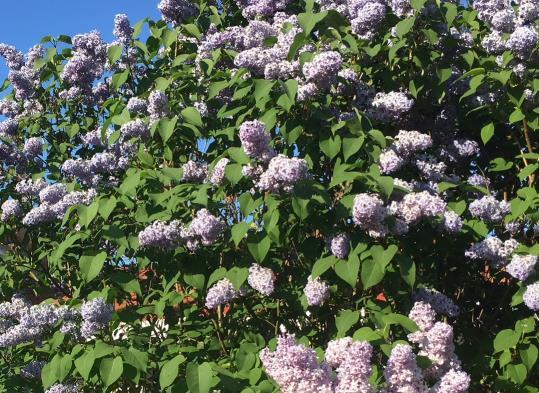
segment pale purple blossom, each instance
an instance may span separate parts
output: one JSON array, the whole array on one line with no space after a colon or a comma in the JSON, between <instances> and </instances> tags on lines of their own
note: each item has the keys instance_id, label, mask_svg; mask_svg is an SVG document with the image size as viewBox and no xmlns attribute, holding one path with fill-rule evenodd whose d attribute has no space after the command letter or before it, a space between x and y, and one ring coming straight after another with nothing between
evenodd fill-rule
<instances>
[{"instance_id":1,"label":"pale purple blossom","mask_svg":"<svg viewBox=\"0 0 539 393\"><path fill-rule=\"evenodd\" d=\"M329 298L330 294L329 286L323 281L318 277L314 279L310 276L309 276L305 287L303 291L307 299L308 305L313 306L320 306Z\"/></svg>"},{"instance_id":2,"label":"pale purple blossom","mask_svg":"<svg viewBox=\"0 0 539 393\"><path fill-rule=\"evenodd\" d=\"M274 284L276 277L274 273L270 268L266 268L261 266L257 264L253 264L249 269L249 275L247 280L250 286L257 291L266 296L270 296L274 291Z\"/></svg>"}]
</instances>

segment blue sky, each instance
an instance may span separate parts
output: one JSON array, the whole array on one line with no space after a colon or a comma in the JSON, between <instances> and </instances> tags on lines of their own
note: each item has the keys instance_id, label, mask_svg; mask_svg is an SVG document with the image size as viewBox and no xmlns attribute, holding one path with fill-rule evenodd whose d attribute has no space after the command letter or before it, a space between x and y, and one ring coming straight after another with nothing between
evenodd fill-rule
<instances>
[{"instance_id":1,"label":"blue sky","mask_svg":"<svg viewBox=\"0 0 539 393\"><path fill-rule=\"evenodd\" d=\"M126 13L133 24L148 16L156 21L159 15L157 8L158 0L1 0L2 20L0 24L0 42L16 46L19 50L26 52L30 47L39 42L42 37L49 35L56 36L63 34L72 36L78 33L83 33L96 29L100 31L108 42L113 39L112 33L114 16L119 13ZM3 61L0 61L0 81L8 75Z\"/></svg>"}]
</instances>

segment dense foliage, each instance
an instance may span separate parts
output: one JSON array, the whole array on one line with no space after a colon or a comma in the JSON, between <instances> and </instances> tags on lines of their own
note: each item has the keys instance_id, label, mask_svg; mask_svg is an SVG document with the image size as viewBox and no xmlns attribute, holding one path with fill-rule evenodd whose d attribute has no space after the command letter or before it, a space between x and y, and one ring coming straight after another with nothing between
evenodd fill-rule
<instances>
[{"instance_id":1,"label":"dense foliage","mask_svg":"<svg viewBox=\"0 0 539 393\"><path fill-rule=\"evenodd\" d=\"M164 20L131 24L124 14L114 20L115 43L105 43L98 31L74 36L46 37L25 55L7 44L0 47L10 72L2 87L0 134L0 244L0 385L5 392L96 392L369 393L539 392L538 345L539 278L537 274L539 198L537 193L539 102L539 6L535 0L478 0L466 6L443 0L223 0L162 0L158 6Z\"/></svg>"}]
</instances>

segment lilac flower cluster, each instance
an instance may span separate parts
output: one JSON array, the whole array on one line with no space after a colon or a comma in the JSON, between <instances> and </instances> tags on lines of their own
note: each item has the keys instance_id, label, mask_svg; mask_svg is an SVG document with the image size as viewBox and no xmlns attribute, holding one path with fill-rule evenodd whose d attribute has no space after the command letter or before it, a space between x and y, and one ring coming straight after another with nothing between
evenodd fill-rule
<instances>
[{"instance_id":1,"label":"lilac flower cluster","mask_svg":"<svg viewBox=\"0 0 539 393\"><path fill-rule=\"evenodd\" d=\"M447 315L451 317L455 317L459 315L459 309L457 305L448 297L442 293L434 289L424 288L419 288L414 294L412 299L416 302L423 302L429 304L436 313L441 314Z\"/></svg>"},{"instance_id":2,"label":"lilac flower cluster","mask_svg":"<svg viewBox=\"0 0 539 393\"><path fill-rule=\"evenodd\" d=\"M388 209L384 206L384 202L376 195L374 195L363 193L355 196L352 212L352 215L354 223L374 237L383 236L387 233L387 226L384 222L388 214Z\"/></svg>"},{"instance_id":3,"label":"lilac flower cluster","mask_svg":"<svg viewBox=\"0 0 539 393\"><path fill-rule=\"evenodd\" d=\"M45 333L51 331L57 324L61 324L60 331L87 338L106 327L112 316L112 310L101 297L84 303L80 311L66 306L59 307L48 304L32 305L21 296L15 295L10 302L0 303L0 348L12 347L22 343L39 340ZM77 326L77 321L82 318L80 330ZM36 368L32 367L28 372Z\"/></svg>"},{"instance_id":4,"label":"lilac flower cluster","mask_svg":"<svg viewBox=\"0 0 539 393\"><path fill-rule=\"evenodd\" d=\"M465 256L471 259L485 260L491 262L496 267L506 264L509 258L513 252L519 245L518 241L511 239L504 241L495 236L492 236L472 245L469 249L465 251Z\"/></svg>"},{"instance_id":5,"label":"lilac flower cluster","mask_svg":"<svg viewBox=\"0 0 539 393\"><path fill-rule=\"evenodd\" d=\"M129 112L136 114L141 114L143 115L147 113L148 103L143 99L136 97L131 97L128 102L127 104L127 108Z\"/></svg>"},{"instance_id":6,"label":"lilac flower cluster","mask_svg":"<svg viewBox=\"0 0 539 393\"><path fill-rule=\"evenodd\" d=\"M150 120L156 121L167 116L169 112L169 102L168 98L165 93L160 91L156 90L150 93L148 100L147 110L150 116Z\"/></svg>"},{"instance_id":7,"label":"lilac flower cluster","mask_svg":"<svg viewBox=\"0 0 539 393\"><path fill-rule=\"evenodd\" d=\"M264 123L257 120L249 121L243 123L240 127L239 135L243 149L249 157L265 162L269 161L271 158L275 156L275 153L269 144L271 140L271 136L267 130Z\"/></svg>"},{"instance_id":8,"label":"lilac flower cluster","mask_svg":"<svg viewBox=\"0 0 539 393\"><path fill-rule=\"evenodd\" d=\"M508 274L517 279L521 281L524 281L530 277L534 273L538 258L536 255L523 255L515 254L512 258L510 263L506 266L506 270Z\"/></svg>"},{"instance_id":9,"label":"lilac flower cluster","mask_svg":"<svg viewBox=\"0 0 539 393\"><path fill-rule=\"evenodd\" d=\"M158 3L158 8L162 15L163 20L168 23L172 23L174 25L180 24L186 20L195 16L197 11L195 7L193 2L189 0L161 0L159 4Z\"/></svg>"},{"instance_id":10,"label":"lilac flower cluster","mask_svg":"<svg viewBox=\"0 0 539 393\"><path fill-rule=\"evenodd\" d=\"M417 364L417 358L411 346L403 344L398 344L393 347L384 372L384 376L388 386L386 393L424 393L428 391L425 384L421 370Z\"/></svg>"},{"instance_id":11,"label":"lilac flower cluster","mask_svg":"<svg viewBox=\"0 0 539 393\"><path fill-rule=\"evenodd\" d=\"M326 364L319 364L315 351L300 344L296 343L294 336L290 335L283 335L278 338L278 344L276 350L273 352L266 348L259 353L260 358L267 374L276 381L283 393L310 393L314 392L323 393L334 393L333 387L334 383L330 367Z\"/></svg>"},{"instance_id":12,"label":"lilac flower cluster","mask_svg":"<svg viewBox=\"0 0 539 393\"><path fill-rule=\"evenodd\" d=\"M39 379L41 376L41 372L46 362L42 361L33 361L31 362L21 369L21 374L24 378L31 379Z\"/></svg>"},{"instance_id":13,"label":"lilac flower cluster","mask_svg":"<svg viewBox=\"0 0 539 393\"><path fill-rule=\"evenodd\" d=\"M23 214L23 210L19 201L15 199L9 199L2 203L1 208L0 221L6 221L13 217L17 217Z\"/></svg>"},{"instance_id":14,"label":"lilac flower cluster","mask_svg":"<svg viewBox=\"0 0 539 393\"><path fill-rule=\"evenodd\" d=\"M99 297L92 300L84 302L81 308L80 313L82 317L81 334L83 338L90 338L100 331L104 329L112 319L113 311L111 307L107 304L103 298Z\"/></svg>"},{"instance_id":15,"label":"lilac flower cluster","mask_svg":"<svg viewBox=\"0 0 539 393\"><path fill-rule=\"evenodd\" d=\"M371 103L371 107L367 113L370 117L376 120L389 123L398 122L411 110L414 103L413 99L409 98L407 94L402 92L391 92L387 93L379 92L375 96Z\"/></svg>"},{"instance_id":16,"label":"lilac flower cluster","mask_svg":"<svg viewBox=\"0 0 539 393\"><path fill-rule=\"evenodd\" d=\"M539 311L539 281L527 286L523 296L523 300L525 304L530 310L535 311Z\"/></svg>"},{"instance_id":17,"label":"lilac flower cluster","mask_svg":"<svg viewBox=\"0 0 539 393\"><path fill-rule=\"evenodd\" d=\"M176 220L166 223L158 220L155 221L138 234L138 238L140 246L145 247L156 247L168 249L173 249L179 246L181 236L180 238L181 230L181 223Z\"/></svg>"},{"instance_id":18,"label":"lilac flower cluster","mask_svg":"<svg viewBox=\"0 0 539 393\"><path fill-rule=\"evenodd\" d=\"M43 188L39 193L41 204L31 209L24 217L22 221L23 225L31 226L46 222L50 222L55 220L62 219L69 207L79 204L86 205L90 205L98 193L93 189L86 191L79 191L67 192L64 187L53 185Z\"/></svg>"},{"instance_id":19,"label":"lilac flower cluster","mask_svg":"<svg viewBox=\"0 0 539 393\"><path fill-rule=\"evenodd\" d=\"M328 284L320 279L320 277L317 277L313 280L311 276L309 276L305 287L303 291L306 297L309 306L321 306L330 296L330 290Z\"/></svg>"},{"instance_id":20,"label":"lilac flower cluster","mask_svg":"<svg viewBox=\"0 0 539 393\"><path fill-rule=\"evenodd\" d=\"M303 159L294 157L290 158L280 154L271 159L267 168L260 176L256 184L259 190L264 191L268 191L273 193L277 193L281 192L288 193L292 192L296 183L309 178L308 167L307 162Z\"/></svg>"},{"instance_id":21,"label":"lilac flower cluster","mask_svg":"<svg viewBox=\"0 0 539 393\"><path fill-rule=\"evenodd\" d=\"M326 239L326 243L327 247L331 252L335 256L341 259L346 259L348 255L350 247L350 239L348 234L344 233L341 233L336 235L330 236Z\"/></svg>"},{"instance_id":22,"label":"lilac flower cluster","mask_svg":"<svg viewBox=\"0 0 539 393\"><path fill-rule=\"evenodd\" d=\"M69 384L59 383L52 386L44 392L47 393L78 393L80 392L80 388L78 385L74 384Z\"/></svg>"},{"instance_id":23,"label":"lilac flower cluster","mask_svg":"<svg viewBox=\"0 0 539 393\"><path fill-rule=\"evenodd\" d=\"M315 55L311 61L304 64L302 71L306 81L315 85L318 90L326 90L336 83L336 77L342 66L342 58L339 52L333 51L328 51L324 52L321 52Z\"/></svg>"},{"instance_id":24,"label":"lilac flower cluster","mask_svg":"<svg viewBox=\"0 0 539 393\"><path fill-rule=\"evenodd\" d=\"M470 203L469 210L472 216L477 217L487 222L498 222L503 220L504 216L510 212L510 204L504 201L497 201L494 197L490 196L485 196Z\"/></svg>"},{"instance_id":25,"label":"lilac flower cluster","mask_svg":"<svg viewBox=\"0 0 539 393\"><path fill-rule=\"evenodd\" d=\"M199 183L204 181L208 173L208 167L206 163L197 161L190 160L182 166L182 181L187 182Z\"/></svg>"},{"instance_id":26,"label":"lilac flower cluster","mask_svg":"<svg viewBox=\"0 0 539 393\"><path fill-rule=\"evenodd\" d=\"M107 59L107 45L102 39L99 31L93 31L87 34L77 35L73 38L73 54L63 69L61 76L62 80L71 85L79 87L84 91L91 90L91 86L94 80L101 78L105 70L105 66Z\"/></svg>"},{"instance_id":27,"label":"lilac flower cluster","mask_svg":"<svg viewBox=\"0 0 539 393\"><path fill-rule=\"evenodd\" d=\"M490 34L485 37L482 43L486 51L494 54L501 53L505 50L510 50L520 59L527 59L535 48L539 40L539 34L534 23L539 16L539 6L536 2L528 1L521 1L518 8L513 8L510 1L482 0L478 0L473 2L473 7L478 13L479 18L488 24L492 30ZM509 34L509 37L505 41L502 34Z\"/></svg>"},{"instance_id":28,"label":"lilac flower cluster","mask_svg":"<svg viewBox=\"0 0 539 393\"><path fill-rule=\"evenodd\" d=\"M390 209L395 215L403 220L407 225L418 223L422 218L435 217L444 213L446 209L447 205L439 196L431 194L426 191L406 194L400 202L392 202Z\"/></svg>"},{"instance_id":29,"label":"lilac flower cluster","mask_svg":"<svg viewBox=\"0 0 539 393\"><path fill-rule=\"evenodd\" d=\"M187 229L183 231L182 235L187 242L189 250L198 248L199 242L206 246L214 244L222 235L226 227L226 225L218 218L212 215L206 208L199 210Z\"/></svg>"},{"instance_id":30,"label":"lilac flower cluster","mask_svg":"<svg viewBox=\"0 0 539 393\"><path fill-rule=\"evenodd\" d=\"M114 26L113 35L123 44L128 44L133 38L134 29L131 27L128 16L124 14L119 14L115 16L114 22Z\"/></svg>"},{"instance_id":31,"label":"lilac flower cluster","mask_svg":"<svg viewBox=\"0 0 539 393\"><path fill-rule=\"evenodd\" d=\"M209 182L216 187L220 186L224 183L226 172L226 167L230 161L228 158L221 158L215 165L212 170L208 178Z\"/></svg>"},{"instance_id":32,"label":"lilac flower cluster","mask_svg":"<svg viewBox=\"0 0 539 393\"><path fill-rule=\"evenodd\" d=\"M402 167L408 158L417 153L426 150L432 146L432 139L429 135L414 131L408 131L400 130L393 143L385 150L381 154L379 158L380 169L382 173L393 173Z\"/></svg>"},{"instance_id":33,"label":"lilac flower cluster","mask_svg":"<svg viewBox=\"0 0 539 393\"><path fill-rule=\"evenodd\" d=\"M274 291L275 287L274 286L276 277L273 271L269 268L265 268L257 264L253 264L249 269L248 284L254 289L260 293L266 296L270 296Z\"/></svg>"},{"instance_id":34,"label":"lilac flower cluster","mask_svg":"<svg viewBox=\"0 0 539 393\"><path fill-rule=\"evenodd\" d=\"M211 287L207 292L205 306L210 309L214 309L221 305L228 303L233 300L237 298L241 295L240 291L236 290L231 282L227 278L223 278Z\"/></svg>"},{"instance_id":35,"label":"lilac flower cluster","mask_svg":"<svg viewBox=\"0 0 539 393\"><path fill-rule=\"evenodd\" d=\"M120 129L121 135L124 140L128 140L132 138L138 138L145 139L150 137L150 132L148 126L140 119L136 119L122 125Z\"/></svg>"},{"instance_id":36,"label":"lilac flower cluster","mask_svg":"<svg viewBox=\"0 0 539 393\"><path fill-rule=\"evenodd\" d=\"M258 16L264 16L269 17L273 16L276 12L281 11L285 11L287 7L291 2L291 0L236 0L236 3L241 10L244 17L248 19L252 19Z\"/></svg>"}]
</instances>

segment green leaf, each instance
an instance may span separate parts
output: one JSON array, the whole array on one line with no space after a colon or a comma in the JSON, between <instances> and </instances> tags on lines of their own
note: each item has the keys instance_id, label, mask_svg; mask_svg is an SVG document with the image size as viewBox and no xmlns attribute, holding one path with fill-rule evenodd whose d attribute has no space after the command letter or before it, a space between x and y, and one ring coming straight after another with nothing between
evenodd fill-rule
<instances>
[{"instance_id":1,"label":"green leaf","mask_svg":"<svg viewBox=\"0 0 539 393\"><path fill-rule=\"evenodd\" d=\"M319 144L320 146L321 151L325 154L331 159L332 159L340 152L341 146L341 136L337 135L333 137L328 137L327 139L321 140Z\"/></svg>"},{"instance_id":2,"label":"green leaf","mask_svg":"<svg viewBox=\"0 0 539 393\"><path fill-rule=\"evenodd\" d=\"M522 360L522 362L526 367L530 372L537 361L539 353L538 349L537 348L534 344L530 344L525 348L519 349L519 353Z\"/></svg>"},{"instance_id":3,"label":"green leaf","mask_svg":"<svg viewBox=\"0 0 539 393\"><path fill-rule=\"evenodd\" d=\"M344 138L342 144L344 159L346 161L352 156L360 150L364 143L365 139L366 138L362 135L356 137Z\"/></svg>"},{"instance_id":4,"label":"green leaf","mask_svg":"<svg viewBox=\"0 0 539 393\"><path fill-rule=\"evenodd\" d=\"M89 282L95 278L101 271L104 265L104 263L107 257L107 253L103 251L99 253L92 255L84 255L80 257L79 264L80 269L85 282Z\"/></svg>"},{"instance_id":5,"label":"green leaf","mask_svg":"<svg viewBox=\"0 0 539 393\"><path fill-rule=\"evenodd\" d=\"M88 348L84 353L84 354L77 358L74 363L76 368L79 373L85 380L89 379L91 371L95 361L94 351Z\"/></svg>"},{"instance_id":6,"label":"green leaf","mask_svg":"<svg viewBox=\"0 0 539 393\"><path fill-rule=\"evenodd\" d=\"M99 200L99 209L98 211L104 220L107 220L110 215L116 206L117 202L117 199L113 196L109 197L111 198L103 198Z\"/></svg>"},{"instance_id":7,"label":"green leaf","mask_svg":"<svg viewBox=\"0 0 539 393\"><path fill-rule=\"evenodd\" d=\"M337 336L339 338L344 337L351 327L359 321L360 315L359 311L355 310L342 310L339 314L335 319L337 330L338 331Z\"/></svg>"},{"instance_id":8,"label":"green leaf","mask_svg":"<svg viewBox=\"0 0 539 393\"><path fill-rule=\"evenodd\" d=\"M377 263L372 259L368 259L362 263L361 272L361 277L363 288L367 289L381 282L385 275L385 266L379 263Z\"/></svg>"},{"instance_id":9,"label":"green leaf","mask_svg":"<svg viewBox=\"0 0 539 393\"><path fill-rule=\"evenodd\" d=\"M107 52L107 56L110 64L115 64L120 58L123 50L123 46L119 45L112 45L108 47Z\"/></svg>"},{"instance_id":10,"label":"green leaf","mask_svg":"<svg viewBox=\"0 0 539 393\"><path fill-rule=\"evenodd\" d=\"M396 28L397 35L399 38L403 38L406 34L408 34L414 25L415 23L416 18L414 17L409 17L411 18L404 19L397 23Z\"/></svg>"},{"instance_id":11,"label":"green leaf","mask_svg":"<svg viewBox=\"0 0 539 393\"><path fill-rule=\"evenodd\" d=\"M337 263L338 259L334 256L330 256L317 260L313 266L312 270L311 275L313 279L320 276L325 272L328 270Z\"/></svg>"},{"instance_id":12,"label":"green leaf","mask_svg":"<svg viewBox=\"0 0 539 393\"><path fill-rule=\"evenodd\" d=\"M509 117L509 123L516 123L521 121L525 119L526 116L523 114L521 110L517 108L517 109L514 110Z\"/></svg>"},{"instance_id":13,"label":"green leaf","mask_svg":"<svg viewBox=\"0 0 539 393\"><path fill-rule=\"evenodd\" d=\"M161 369L159 377L159 381L161 389L164 389L171 385L178 376L179 374L179 366L187 359L182 355L178 355L165 363Z\"/></svg>"},{"instance_id":14,"label":"green leaf","mask_svg":"<svg viewBox=\"0 0 539 393\"><path fill-rule=\"evenodd\" d=\"M518 176L520 180L523 180L529 176L536 172L539 167L539 164L535 163L534 164L530 164L526 166L519 172Z\"/></svg>"},{"instance_id":15,"label":"green leaf","mask_svg":"<svg viewBox=\"0 0 539 393\"><path fill-rule=\"evenodd\" d=\"M413 288L416 278L416 267L414 262L409 256L405 255L400 255L396 258L399 265L400 274L403 279L409 286Z\"/></svg>"},{"instance_id":16,"label":"green leaf","mask_svg":"<svg viewBox=\"0 0 539 393\"><path fill-rule=\"evenodd\" d=\"M114 89L114 90L118 90L124 85L127 80L129 76L129 71L127 68L125 71L113 74L112 79L112 85Z\"/></svg>"},{"instance_id":17,"label":"green leaf","mask_svg":"<svg viewBox=\"0 0 539 393\"><path fill-rule=\"evenodd\" d=\"M205 276L202 274L185 274L183 277L184 281L189 285L197 289L201 290L204 288L205 280Z\"/></svg>"},{"instance_id":18,"label":"green leaf","mask_svg":"<svg viewBox=\"0 0 539 393\"><path fill-rule=\"evenodd\" d=\"M158 132L162 139L165 144L170 138L174 132L174 130L178 119L177 115L171 119L165 118L159 120L158 127Z\"/></svg>"},{"instance_id":19,"label":"green leaf","mask_svg":"<svg viewBox=\"0 0 539 393\"><path fill-rule=\"evenodd\" d=\"M187 365L186 376L186 380L190 393L209 393L211 388L211 384L213 375L213 371L210 363L205 362L199 365L196 363L190 363Z\"/></svg>"},{"instance_id":20,"label":"green leaf","mask_svg":"<svg viewBox=\"0 0 539 393\"><path fill-rule=\"evenodd\" d=\"M527 371L526 367L522 364L509 364L506 369L507 373L507 374L511 380L518 384L523 384L526 379L527 375Z\"/></svg>"},{"instance_id":21,"label":"green leaf","mask_svg":"<svg viewBox=\"0 0 539 393\"><path fill-rule=\"evenodd\" d=\"M510 349L516 347L519 341L520 335L516 332L511 329L504 329L499 332L496 336L493 343L495 352L500 352L506 349Z\"/></svg>"},{"instance_id":22,"label":"green leaf","mask_svg":"<svg viewBox=\"0 0 539 393\"><path fill-rule=\"evenodd\" d=\"M101 360L99 369L99 373L104 384L107 387L111 385L119 379L123 372L123 362L121 356L117 356L114 358L106 358Z\"/></svg>"},{"instance_id":23,"label":"green leaf","mask_svg":"<svg viewBox=\"0 0 539 393\"><path fill-rule=\"evenodd\" d=\"M385 268L391 261L395 255L398 250L398 246L391 244L393 245L389 245L387 249L385 249L381 246L376 245L376 246L371 247L370 251L372 257L375 262L381 265Z\"/></svg>"},{"instance_id":24,"label":"green leaf","mask_svg":"<svg viewBox=\"0 0 539 393\"><path fill-rule=\"evenodd\" d=\"M185 121L190 124L194 125L198 127L202 127L203 125L202 119L200 114L196 108L194 107L185 107L181 112L182 115Z\"/></svg>"},{"instance_id":25,"label":"green leaf","mask_svg":"<svg viewBox=\"0 0 539 393\"><path fill-rule=\"evenodd\" d=\"M237 247L241 241L244 238L248 231L250 226L247 222L241 222L234 225L231 230L231 238Z\"/></svg>"},{"instance_id":26,"label":"green leaf","mask_svg":"<svg viewBox=\"0 0 539 393\"><path fill-rule=\"evenodd\" d=\"M247 279L249 275L249 269L247 268L234 267L228 271L226 275L226 276L232 283L236 289L236 290L240 290L241 286L244 284Z\"/></svg>"},{"instance_id":27,"label":"green leaf","mask_svg":"<svg viewBox=\"0 0 539 393\"><path fill-rule=\"evenodd\" d=\"M45 388L47 388L53 385L57 380L57 378L55 370L52 366L52 362L44 365L41 372L41 380L44 387Z\"/></svg>"},{"instance_id":28,"label":"green leaf","mask_svg":"<svg viewBox=\"0 0 539 393\"><path fill-rule=\"evenodd\" d=\"M481 129L481 138L484 144L486 145L490 139L494 136L495 127L493 123L490 123L486 125Z\"/></svg>"},{"instance_id":29,"label":"green leaf","mask_svg":"<svg viewBox=\"0 0 539 393\"><path fill-rule=\"evenodd\" d=\"M266 98L275 84L275 81L273 81L262 79L258 79L254 81L255 90L254 88L253 98L254 97L256 102L258 102L264 98Z\"/></svg>"},{"instance_id":30,"label":"green leaf","mask_svg":"<svg viewBox=\"0 0 539 393\"><path fill-rule=\"evenodd\" d=\"M335 266L335 270L336 274L353 288L357 287L356 286L360 265L359 257L355 254L350 254L347 261L343 260L339 260Z\"/></svg>"},{"instance_id":31,"label":"green leaf","mask_svg":"<svg viewBox=\"0 0 539 393\"><path fill-rule=\"evenodd\" d=\"M271 245L271 241L269 237L264 233L259 233L250 240L249 240L247 245L250 253L257 262L261 263L266 257Z\"/></svg>"},{"instance_id":32,"label":"green leaf","mask_svg":"<svg viewBox=\"0 0 539 393\"><path fill-rule=\"evenodd\" d=\"M458 10L456 5L451 3L445 2L444 1L443 6L445 9L445 16L448 26L451 26L456 17L458 13Z\"/></svg>"},{"instance_id":33,"label":"green leaf","mask_svg":"<svg viewBox=\"0 0 539 393\"><path fill-rule=\"evenodd\" d=\"M140 285L138 279L134 278L129 274L125 272L114 272L110 277L112 281L117 283L125 292L131 293L135 293L142 297Z\"/></svg>"},{"instance_id":34,"label":"green leaf","mask_svg":"<svg viewBox=\"0 0 539 393\"><path fill-rule=\"evenodd\" d=\"M414 321L407 317L403 315L395 313L391 313L383 316L383 320L388 324L397 324L403 327L409 332L414 332L420 329L418 327L417 325Z\"/></svg>"},{"instance_id":35,"label":"green leaf","mask_svg":"<svg viewBox=\"0 0 539 393\"><path fill-rule=\"evenodd\" d=\"M311 33L315 26L327 16L327 11L319 13L302 13L298 14L298 20L300 25L303 29L303 33L307 36Z\"/></svg>"}]
</instances>

